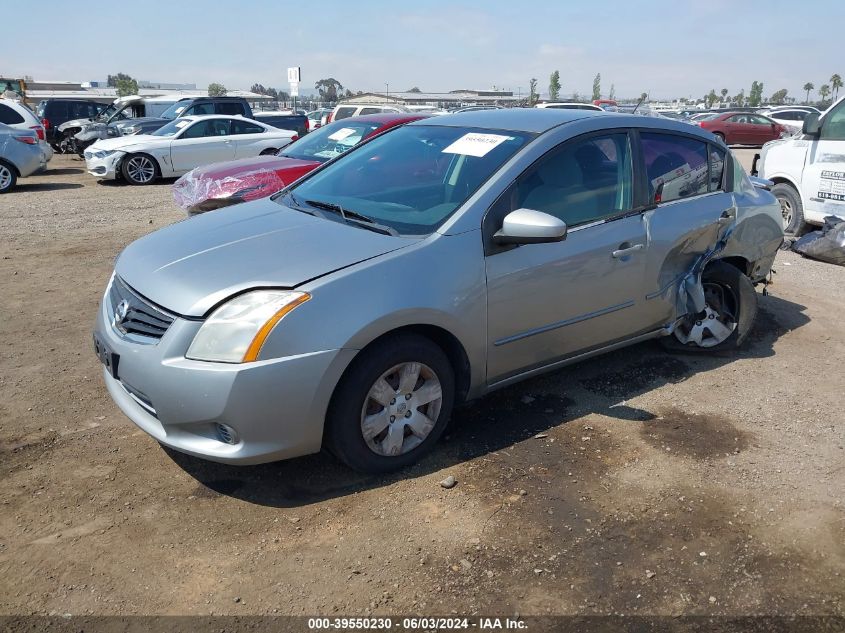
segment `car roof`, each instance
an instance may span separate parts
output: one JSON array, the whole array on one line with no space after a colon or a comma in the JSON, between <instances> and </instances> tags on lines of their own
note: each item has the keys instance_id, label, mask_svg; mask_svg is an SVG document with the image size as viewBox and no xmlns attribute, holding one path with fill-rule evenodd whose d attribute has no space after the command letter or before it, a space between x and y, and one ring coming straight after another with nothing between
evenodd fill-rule
<instances>
[{"instance_id":1,"label":"car roof","mask_svg":"<svg viewBox=\"0 0 845 633\"><path fill-rule=\"evenodd\" d=\"M409 122L433 117L429 113L417 112L388 112L375 114L354 116L341 119L337 122L368 122L385 124L399 122Z\"/></svg>"},{"instance_id":2,"label":"car roof","mask_svg":"<svg viewBox=\"0 0 845 633\"><path fill-rule=\"evenodd\" d=\"M468 111L448 114L436 117L436 125L441 126L486 128L519 131L533 133L542 133L563 124L588 117L601 116L607 116L611 113L588 110L544 108L511 108L507 109L499 109ZM426 122L417 122L411 125L418 124Z\"/></svg>"},{"instance_id":3,"label":"car roof","mask_svg":"<svg viewBox=\"0 0 845 633\"><path fill-rule=\"evenodd\" d=\"M459 127L469 127L527 132L541 134L565 124L589 118L598 118L607 122L607 128L627 127L638 128L648 128L699 135L705 138L709 136L708 132L682 121L668 118L647 117L641 115L588 110L520 108L458 113L432 117L430 121L415 121L408 125L429 125Z\"/></svg>"}]
</instances>

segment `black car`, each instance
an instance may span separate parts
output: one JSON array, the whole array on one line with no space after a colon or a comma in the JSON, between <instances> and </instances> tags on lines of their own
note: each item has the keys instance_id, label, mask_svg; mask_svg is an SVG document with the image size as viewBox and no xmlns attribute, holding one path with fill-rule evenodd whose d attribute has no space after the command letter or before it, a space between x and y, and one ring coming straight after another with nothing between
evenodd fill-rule
<instances>
[{"instance_id":1,"label":"black car","mask_svg":"<svg viewBox=\"0 0 845 633\"><path fill-rule=\"evenodd\" d=\"M100 112L108 106L104 104L82 99L57 99L44 99L37 104L35 112L45 127L46 140L57 150L64 136L58 129L61 124L71 120L93 118Z\"/></svg>"},{"instance_id":2,"label":"black car","mask_svg":"<svg viewBox=\"0 0 845 633\"><path fill-rule=\"evenodd\" d=\"M308 133L308 119L306 115L290 114L281 114L270 112L267 113L255 112L252 118L260 122L280 129L296 131L300 138Z\"/></svg>"}]
</instances>

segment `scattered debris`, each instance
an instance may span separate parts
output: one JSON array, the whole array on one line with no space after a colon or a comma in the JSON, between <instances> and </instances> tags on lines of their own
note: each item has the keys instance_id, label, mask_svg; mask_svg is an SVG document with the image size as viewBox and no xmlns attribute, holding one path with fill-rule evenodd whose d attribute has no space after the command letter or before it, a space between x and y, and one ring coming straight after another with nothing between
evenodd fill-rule
<instances>
[{"instance_id":1,"label":"scattered debris","mask_svg":"<svg viewBox=\"0 0 845 633\"><path fill-rule=\"evenodd\" d=\"M453 488L458 483L454 476L450 475L438 483L442 488L449 489Z\"/></svg>"}]
</instances>

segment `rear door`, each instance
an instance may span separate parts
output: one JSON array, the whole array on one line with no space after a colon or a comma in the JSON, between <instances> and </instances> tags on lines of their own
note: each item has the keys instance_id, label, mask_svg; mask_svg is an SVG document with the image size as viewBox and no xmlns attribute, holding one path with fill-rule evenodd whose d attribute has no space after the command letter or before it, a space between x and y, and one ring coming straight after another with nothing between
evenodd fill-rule
<instances>
[{"instance_id":1,"label":"rear door","mask_svg":"<svg viewBox=\"0 0 845 633\"><path fill-rule=\"evenodd\" d=\"M191 124L171 142L171 156L174 172L183 174L197 166L231 160L235 157L235 140L230 134L230 119L204 119Z\"/></svg>"},{"instance_id":2,"label":"rear door","mask_svg":"<svg viewBox=\"0 0 845 633\"><path fill-rule=\"evenodd\" d=\"M642 129L639 134L647 186L657 207L645 213L649 237L649 253L644 272L644 303L648 321L654 324L667 324L673 321L677 313L678 285L700 255L716 244L721 231L737 217L732 195L727 191L725 173L726 154L722 148L692 135Z\"/></svg>"},{"instance_id":3,"label":"rear door","mask_svg":"<svg viewBox=\"0 0 845 633\"><path fill-rule=\"evenodd\" d=\"M235 158L249 157L259 155L262 150L271 148L268 144L268 138L269 134L264 127L246 119L241 120L237 119L231 121L231 134L235 144ZM278 147L273 146L272 149L278 149L287 144L284 140L278 140Z\"/></svg>"},{"instance_id":4,"label":"rear door","mask_svg":"<svg viewBox=\"0 0 845 633\"><path fill-rule=\"evenodd\" d=\"M812 220L819 222L827 215L835 215L845 218L845 98L826 113L822 119L819 138L811 140L802 180L803 200L805 211L813 215Z\"/></svg>"}]
</instances>

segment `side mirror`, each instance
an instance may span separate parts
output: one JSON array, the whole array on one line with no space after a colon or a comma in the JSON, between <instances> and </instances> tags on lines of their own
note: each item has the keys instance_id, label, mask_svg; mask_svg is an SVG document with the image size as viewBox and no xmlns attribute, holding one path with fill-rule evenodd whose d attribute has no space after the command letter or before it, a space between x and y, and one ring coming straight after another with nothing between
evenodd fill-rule
<instances>
[{"instance_id":1,"label":"side mirror","mask_svg":"<svg viewBox=\"0 0 845 633\"><path fill-rule=\"evenodd\" d=\"M525 208L521 208L511 212L504 218L502 228L494 234L494 241L499 244L524 244L558 242L565 239L567 231L567 226L562 220L549 214L535 210Z\"/></svg>"},{"instance_id":2,"label":"side mirror","mask_svg":"<svg viewBox=\"0 0 845 633\"><path fill-rule=\"evenodd\" d=\"M749 179L755 188L762 189L767 191L771 191L771 188L775 185L772 181L753 175L749 177Z\"/></svg>"},{"instance_id":3,"label":"side mirror","mask_svg":"<svg viewBox=\"0 0 845 633\"><path fill-rule=\"evenodd\" d=\"M803 120L802 131L803 134L817 137L820 133L819 113L811 113Z\"/></svg>"}]
</instances>

